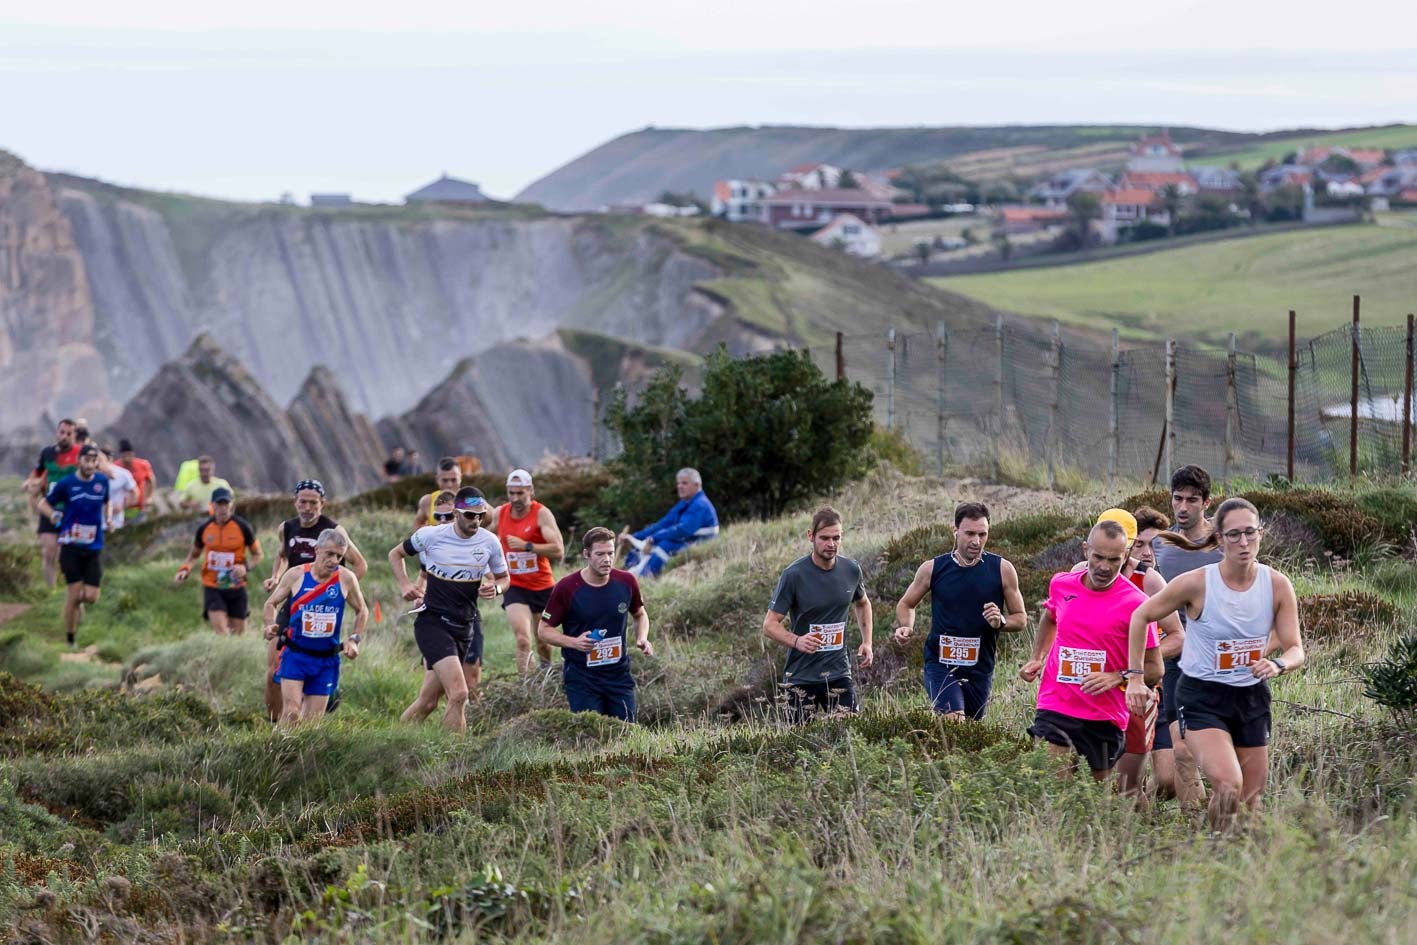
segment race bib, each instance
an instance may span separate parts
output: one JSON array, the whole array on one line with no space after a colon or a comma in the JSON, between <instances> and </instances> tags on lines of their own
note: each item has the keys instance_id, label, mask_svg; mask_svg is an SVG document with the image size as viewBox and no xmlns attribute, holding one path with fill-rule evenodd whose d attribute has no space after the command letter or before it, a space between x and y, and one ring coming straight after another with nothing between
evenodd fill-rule
<instances>
[{"instance_id":1,"label":"race bib","mask_svg":"<svg viewBox=\"0 0 1417 945\"><path fill-rule=\"evenodd\" d=\"M1087 674L1103 672L1106 660L1106 652L1102 650L1068 647L1061 647L1060 652L1057 681L1064 684L1080 685Z\"/></svg>"},{"instance_id":2,"label":"race bib","mask_svg":"<svg viewBox=\"0 0 1417 945\"><path fill-rule=\"evenodd\" d=\"M231 569L235 563L235 552L213 551L208 551L206 560L208 569L215 571L222 571Z\"/></svg>"},{"instance_id":3,"label":"race bib","mask_svg":"<svg viewBox=\"0 0 1417 945\"><path fill-rule=\"evenodd\" d=\"M981 638L941 635L939 639L939 652L938 661L943 664L957 666L972 666L976 664L979 658Z\"/></svg>"},{"instance_id":4,"label":"race bib","mask_svg":"<svg viewBox=\"0 0 1417 945\"><path fill-rule=\"evenodd\" d=\"M509 572L513 575L524 575L534 573L538 570L538 557L535 552L515 551L507 551L506 558Z\"/></svg>"},{"instance_id":5,"label":"race bib","mask_svg":"<svg viewBox=\"0 0 1417 945\"><path fill-rule=\"evenodd\" d=\"M1215 643L1215 672L1220 673L1229 673L1247 671L1262 658L1267 637L1224 640Z\"/></svg>"},{"instance_id":6,"label":"race bib","mask_svg":"<svg viewBox=\"0 0 1417 945\"><path fill-rule=\"evenodd\" d=\"M329 612L312 612L308 608L302 611L302 634L308 638L327 638L332 636L335 630L337 622L337 614Z\"/></svg>"},{"instance_id":7,"label":"race bib","mask_svg":"<svg viewBox=\"0 0 1417 945\"><path fill-rule=\"evenodd\" d=\"M66 532L62 539L62 543L75 544L92 544L97 536L97 526L91 525L72 524Z\"/></svg>"},{"instance_id":8,"label":"race bib","mask_svg":"<svg viewBox=\"0 0 1417 945\"><path fill-rule=\"evenodd\" d=\"M587 655L587 666L592 667L617 663L623 655L623 636L616 636L603 638L595 642L592 649Z\"/></svg>"},{"instance_id":9,"label":"race bib","mask_svg":"<svg viewBox=\"0 0 1417 945\"><path fill-rule=\"evenodd\" d=\"M810 624L810 633L816 636L823 641L818 652L840 651L844 648L845 632L845 622L828 624Z\"/></svg>"}]
</instances>

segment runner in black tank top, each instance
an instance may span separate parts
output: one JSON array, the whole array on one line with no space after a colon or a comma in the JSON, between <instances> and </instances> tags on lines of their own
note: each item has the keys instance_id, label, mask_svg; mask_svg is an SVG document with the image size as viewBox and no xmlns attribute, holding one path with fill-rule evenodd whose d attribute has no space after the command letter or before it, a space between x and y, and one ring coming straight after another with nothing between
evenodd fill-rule
<instances>
[{"instance_id":1,"label":"runner in black tank top","mask_svg":"<svg viewBox=\"0 0 1417 945\"><path fill-rule=\"evenodd\" d=\"M912 635L916 606L930 594L932 625L925 642L924 682L927 696L936 712L977 720L984 717L992 684L998 633L1023 630L1028 621L1014 565L997 555L985 552L989 511L982 503L965 503L955 510L954 550L922 563L897 607L898 626L892 637L899 644L906 644Z\"/></svg>"}]
</instances>

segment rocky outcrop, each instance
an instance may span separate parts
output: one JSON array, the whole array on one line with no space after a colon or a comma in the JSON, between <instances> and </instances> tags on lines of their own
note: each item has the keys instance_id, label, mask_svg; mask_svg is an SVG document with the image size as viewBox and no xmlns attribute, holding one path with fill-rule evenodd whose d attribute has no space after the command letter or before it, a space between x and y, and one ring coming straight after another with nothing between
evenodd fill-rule
<instances>
[{"instance_id":1,"label":"rocky outcrop","mask_svg":"<svg viewBox=\"0 0 1417 945\"><path fill-rule=\"evenodd\" d=\"M133 398L105 435L106 439L131 438L139 454L153 463L160 482L171 482L181 462L206 452L216 460L217 474L242 489L262 492L285 491L301 478L316 477L337 493L347 494L378 484L382 451L369 420L351 411L329 371L318 368L307 379L289 412L282 410L236 357L206 334L198 337L180 358L166 365Z\"/></svg>"},{"instance_id":2,"label":"rocky outcrop","mask_svg":"<svg viewBox=\"0 0 1417 945\"><path fill-rule=\"evenodd\" d=\"M95 344L94 311L85 266L68 221L56 203L45 177L4 152L0 152L0 405L0 433L13 432L42 420L43 427L64 416L83 417L95 425L110 419L114 411L104 366Z\"/></svg>"}]
</instances>

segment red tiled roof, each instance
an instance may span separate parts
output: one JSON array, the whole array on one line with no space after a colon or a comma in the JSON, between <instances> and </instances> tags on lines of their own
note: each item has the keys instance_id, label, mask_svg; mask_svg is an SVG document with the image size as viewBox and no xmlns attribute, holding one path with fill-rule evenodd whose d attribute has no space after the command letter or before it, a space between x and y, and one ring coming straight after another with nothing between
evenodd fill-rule
<instances>
[{"instance_id":1,"label":"red tiled roof","mask_svg":"<svg viewBox=\"0 0 1417 945\"><path fill-rule=\"evenodd\" d=\"M723 180L715 181L714 188L715 196L721 201L726 202L731 198L731 189L729 183Z\"/></svg>"},{"instance_id":2,"label":"red tiled roof","mask_svg":"<svg viewBox=\"0 0 1417 945\"><path fill-rule=\"evenodd\" d=\"M1196 181L1189 173L1181 172L1129 172L1123 173L1121 182L1124 187L1135 189L1139 188L1155 190L1159 190L1169 185L1180 186L1184 184L1196 188Z\"/></svg>"},{"instance_id":3,"label":"red tiled roof","mask_svg":"<svg viewBox=\"0 0 1417 945\"><path fill-rule=\"evenodd\" d=\"M1409 188L1401 191L1398 195L1398 199L1403 202L1410 202L1417 203L1417 188Z\"/></svg>"},{"instance_id":4,"label":"red tiled roof","mask_svg":"<svg viewBox=\"0 0 1417 945\"><path fill-rule=\"evenodd\" d=\"M1386 155L1382 149L1346 149L1347 155L1360 164L1378 164L1382 162Z\"/></svg>"},{"instance_id":5,"label":"red tiled roof","mask_svg":"<svg viewBox=\"0 0 1417 945\"><path fill-rule=\"evenodd\" d=\"M1044 222L1067 219L1068 211L1054 208L1040 207L1006 207L1001 209L1001 213L1005 222Z\"/></svg>"},{"instance_id":6,"label":"red tiled roof","mask_svg":"<svg viewBox=\"0 0 1417 945\"><path fill-rule=\"evenodd\" d=\"M1392 168L1384 166L1380 166L1371 169L1361 174L1357 179L1360 183L1369 184L1378 180Z\"/></svg>"},{"instance_id":7,"label":"red tiled roof","mask_svg":"<svg viewBox=\"0 0 1417 945\"><path fill-rule=\"evenodd\" d=\"M805 174L811 172L821 165L822 162L814 162L796 166L788 169L785 173L790 174Z\"/></svg>"},{"instance_id":8,"label":"red tiled roof","mask_svg":"<svg viewBox=\"0 0 1417 945\"><path fill-rule=\"evenodd\" d=\"M1149 206L1156 198L1155 191L1143 188L1123 188L1105 192L1101 199L1103 204L1120 205L1134 205Z\"/></svg>"}]
</instances>

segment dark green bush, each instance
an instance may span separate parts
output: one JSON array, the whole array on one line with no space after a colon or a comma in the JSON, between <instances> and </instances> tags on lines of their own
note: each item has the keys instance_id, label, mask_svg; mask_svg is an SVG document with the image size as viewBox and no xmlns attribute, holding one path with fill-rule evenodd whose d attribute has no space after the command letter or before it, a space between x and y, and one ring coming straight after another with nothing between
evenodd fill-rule
<instances>
[{"instance_id":1,"label":"dark green bush","mask_svg":"<svg viewBox=\"0 0 1417 945\"><path fill-rule=\"evenodd\" d=\"M642 524L659 518L673 499L672 485L678 468L697 467L722 520L771 517L865 474L875 461L869 445L873 429L870 392L858 384L827 380L806 352L785 350L758 357L733 360L722 348L708 359L701 396L693 400L680 385L681 370L674 366L662 368L632 407L623 393L610 405L607 424L623 445L623 454L611 463L613 482L605 489L598 504L602 519Z\"/></svg>"},{"instance_id":2,"label":"dark green bush","mask_svg":"<svg viewBox=\"0 0 1417 945\"><path fill-rule=\"evenodd\" d=\"M1410 725L1417 716L1417 633L1410 633L1405 637L1395 642L1386 659L1372 664L1364 669L1365 695L1391 712L1400 721Z\"/></svg>"},{"instance_id":3,"label":"dark green bush","mask_svg":"<svg viewBox=\"0 0 1417 945\"><path fill-rule=\"evenodd\" d=\"M0 542L0 588L4 588L3 597L8 600L32 600L40 597L40 560L37 545L13 542Z\"/></svg>"}]
</instances>

